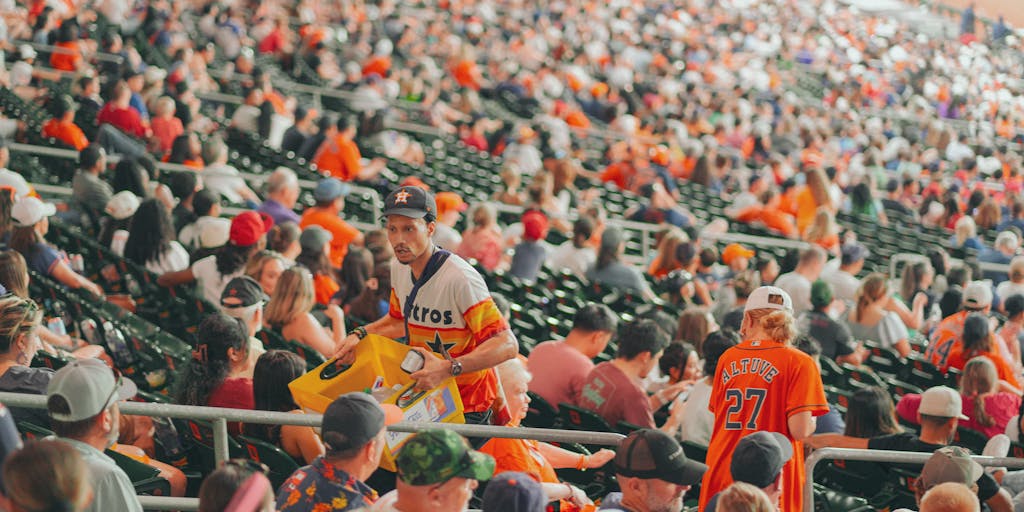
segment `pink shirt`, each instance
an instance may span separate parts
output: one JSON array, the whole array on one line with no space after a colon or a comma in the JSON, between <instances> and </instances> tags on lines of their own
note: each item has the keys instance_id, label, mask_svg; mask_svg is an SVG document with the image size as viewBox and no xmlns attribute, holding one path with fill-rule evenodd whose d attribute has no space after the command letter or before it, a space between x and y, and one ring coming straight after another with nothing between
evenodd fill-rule
<instances>
[{"instance_id":1,"label":"pink shirt","mask_svg":"<svg viewBox=\"0 0 1024 512\"><path fill-rule=\"evenodd\" d=\"M476 259L487 271L493 271L499 264L503 251L503 242L502 235L495 229L483 228L481 229L467 229L462 236L462 241L456 251L459 256L465 259Z\"/></svg>"},{"instance_id":2,"label":"pink shirt","mask_svg":"<svg viewBox=\"0 0 1024 512\"><path fill-rule=\"evenodd\" d=\"M1021 402L1021 397L1016 395L1004 392L999 392L985 397L985 411L994 422L992 426L983 426L974 418L974 400L962 395L962 413L970 419L958 421L960 426L981 432L989 437L1003 433L1009 420L1017 415ZM902 418L915 424L918 424L917 415L921 400L921 395L911 393L903 396L897 405L896 412Z\"/></svg>"},{"instance_id":3,"label":"pink shirt","mask_svg":"<svg viewBox=\"0 0 1024 512\"><path fill-rule=\"evenodd\" d=\"M527 366L533 378L529 384L529 390L537 394L557 409L560 403L575 404L588 375L594 368L593 362L580 352L562 341L548 341L537 345L531 352L527 360Z\"/></svg>"},{"instance_id":4,"label":"pink shirt","mask_svg":"<svg viewBox=\"0 0 1024 512\"><path fill-rule=\"evenodd\" d=\"M151 127L153 136L159 140L159 147L161 152L165 153L170 151L175 138L183 134L184 130L182 123L180 119L172 116L170 119L156 117L151 120Z\"/></svg>"},{"instance_id":5,"label":"pink shirt","mask_svg":"<svg viewBox=\"0 0 1024 512\"><path fill-rule=\"evenodd\" d=\"M577 406L597 412L613 429L620 420L645 428L656 428L647 394L638 381L626 374L611 362L603 362L595 367L588 376L581 393L577 400Z\"/></svg>"}]
</instances>

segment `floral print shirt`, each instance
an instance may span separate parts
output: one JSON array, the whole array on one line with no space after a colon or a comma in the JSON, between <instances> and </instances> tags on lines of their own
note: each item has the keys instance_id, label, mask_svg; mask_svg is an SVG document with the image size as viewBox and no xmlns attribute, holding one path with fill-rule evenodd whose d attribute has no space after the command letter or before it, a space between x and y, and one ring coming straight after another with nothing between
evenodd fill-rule
<instances>
[{"instance_id":1,"label":"floral print shirt","mask_svg":"<svg viewBox=\"0 0 1024 512\"><path fill-rule=\"evenodd\" d=\"M378 496L374 490L354 477L326 462L323 457L318 457L312 464L301 468L291 475L280 488L277 495L276 506L277 510L283 512L332 512L354 510L366 507L374 503Z\"/></svg>"}]
</instances>

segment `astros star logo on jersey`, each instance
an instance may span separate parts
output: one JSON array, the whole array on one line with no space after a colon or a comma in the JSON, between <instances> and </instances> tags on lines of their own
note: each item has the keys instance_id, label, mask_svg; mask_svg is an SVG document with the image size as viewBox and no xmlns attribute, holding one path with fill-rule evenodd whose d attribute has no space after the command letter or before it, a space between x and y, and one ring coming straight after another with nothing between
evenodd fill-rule
<instances>
[{"instance_id":1,"label":"astros star logo on jersey","mask_svg":"<svg viewBox=\"0 0 1024 512\"><path fill-rule=\"evenodd\" d=\"M404 190L400 190L395 196L395 204L406 204L411 194Z\"/></svg>"},{"instance_id":2,"label":"astros star logo on jersey","mask_svg":"<svg viewBox=\"0 0 1024 512\"><path fill-rule=\"evenodd\" d=\"M439 334L435 331L434 341L427 344L432 350L432 351L441 355L447 360L452 360L452 357L449 352L449 348L454 347L456 343L444 343Z\"/></svg>"}]
</instances>

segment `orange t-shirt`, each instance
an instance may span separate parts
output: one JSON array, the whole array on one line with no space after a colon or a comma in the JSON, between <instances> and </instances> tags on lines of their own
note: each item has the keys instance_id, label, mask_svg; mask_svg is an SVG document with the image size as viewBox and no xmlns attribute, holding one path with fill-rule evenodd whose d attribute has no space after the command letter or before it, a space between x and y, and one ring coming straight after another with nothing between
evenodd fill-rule
<instances>
[{"instance_id":1,"label":"orange t-shirt","mask_svg":"<svg viewBox=\"0 0 1024 512\"><path fill-rule=\"evenodd\" d=\"M776 342L747 340L726 351L719 360L708 409L715 415L714 427L707 454L708 469L704 476L700 496L700 510L704 509L711 497L728 487L732 482L730 466L732 453L740 439L756 431L774 431L790 437L793 447L793 456L783 469L783 490L780 502L782 512L802 512L802 488L805 478L804 470L803 443L792 439L789 435L788 421L791 416L808 410L815 416L823 415L829 410L818 368L811 357L791 346Z\"/></svg>"},{"instance_id":2,"label":"orange t-shirt","mask_svg":"<svg viewBox=\"0 0 1024 512\"><path fill-rule=\"evenodd\" d=\"M813 196L809 188L805 186L796 194L796 207L797 227L800 233L804 233L808 227L812 224L817 211L818 205Z\"/></svg>"},{"instance_id":3,"label":"orange t-shirt","mask_svg":"<svg viewBox=\"0 0 1024 512\"><path fill-rule=\"evenodd\" d=\"M326 172L331 176L344 181L353 181L362 170L360 162L361 154L355 142L343 136L339 135L332 140L323 143L314 157L313 162L319 170Z\"/></svg>"},{"instance_id":4,"label":"orange t-shirt","mask_svg":"<svg viewBox=\"0 0 1024 512\"><path fill-rule=\"evenodd\" d=\"M340 290L340 286L329 276L322 274L315 274L313 277L313 282L316 302L320 304L327 305L330 303L330 299Z\"/></svg>"},{"instance_id":5,"label":"orange t-shirt","mask_svg":"<svg viewBox=\"0 0 1024 512\"><path fill-rule=\"evenodd\" d=\"M72 121L64 121L53 118L46 122L41 131L42 136L48 138L55 138L79 151L89 145L89 141L79 127Z\"/></svg>"},{"instance_id":6,"label":"orange t-shirt","mask_svg":"<svg viewBox=\"0 0 1024 512\"><path fill-rule=\"evenodd\" d=\"M50 64L52 68L64 71L76 71L79 62L83 59L77 42L71 42L60 42L56 43L56 47L71 51L73 53L57 51L53 52L50 57Z\"/></svg>"},{"instance_id":7,"label":"orange t-shirt","mask_svg":"<svg viewBox=\"0 0 1024 512\"><path fill-rule=\"evenodd\" d=\"M489 454L495 459L495 475L508 471L524 472L536 481L544 483L559 483L554 467L543 456L539 449L538 442L534 440L493 438L481 447L479 451Z\"/></svg>"},{"instance_id":8,"label":"orange t-shirt","mask_svg":"<svg viewBox=\"0 0 1024 512\"><path fill-rule=\"evenodd\" d=\"M979 357L984 356L991 360L996 368L999 379L1005 381L1015 388L1020 388L1020 383L1013 370L1000 354L995 352L982 352L977 354L973 357ZM962 371L969 360L963 352L963 346L962 342L957 342L952 345L947 361L948 365L947 369L952 368Z\"/></svg>"},{"instance_id":9,"label":"orange t-shirt","mask_svg":"<svg viewBox=\"0 0 1024 512\"><path fill-rule=\"evenodd\" d=\"M304 229L311 225L321 226L332 234L333 238L330 243L330 260L332 265L337 268L341 267L342 262L348 251L348 245L354 241L361 232L340 218L338 214L324 208L311 207L306 209L300 220L300 227Z\"/></svg>"}]
</instances>

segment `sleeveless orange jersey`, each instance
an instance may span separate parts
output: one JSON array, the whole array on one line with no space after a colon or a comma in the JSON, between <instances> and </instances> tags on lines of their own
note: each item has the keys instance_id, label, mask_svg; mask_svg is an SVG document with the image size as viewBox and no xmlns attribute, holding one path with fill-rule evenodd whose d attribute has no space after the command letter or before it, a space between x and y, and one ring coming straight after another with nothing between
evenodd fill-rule
<instances>
[{"instance_id":1,"label":"sleeveless orange jersey","mask_svg":"<svg viewBox=\"0 0 1024 512\"><path fill-rule=\"evenodd\" d=\"M741 438L757 431L773 431L788 436L792 443L794 456L783 468L783 491L780 502L782 512L802 512L802 486L805 480L804 468L803 443L794 440L789 436L788 419L798 413L809 411L816 417L829 411L818 367L811 357L788 345L767 341L745 341L725 352L719 361L708 408L715 416L715 423L706 458L708 469L704 476L700 496L700 510L704 509L711 497L727 488L732 482L730 464L733 451Z\"/></svg>"}]
</instances>

